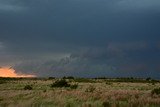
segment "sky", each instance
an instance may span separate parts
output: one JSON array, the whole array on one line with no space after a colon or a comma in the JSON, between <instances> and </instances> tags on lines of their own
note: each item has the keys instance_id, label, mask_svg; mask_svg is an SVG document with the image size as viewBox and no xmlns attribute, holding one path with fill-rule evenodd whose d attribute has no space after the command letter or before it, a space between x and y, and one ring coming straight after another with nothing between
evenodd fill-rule
<instances>
[{"instance_id":1,"label":"sky","mask_svg":"<svg viewBox=\"0 0 160 107\"><path fill-rule=\"evenodd\" d=\"M7 67L9 71L13 71L18 74L33 75L40 77L61 77L65 76L86 77L145 77L160 78L160 0L0 0L0 67L4 69Z\"/></svg>"}]
</instances>

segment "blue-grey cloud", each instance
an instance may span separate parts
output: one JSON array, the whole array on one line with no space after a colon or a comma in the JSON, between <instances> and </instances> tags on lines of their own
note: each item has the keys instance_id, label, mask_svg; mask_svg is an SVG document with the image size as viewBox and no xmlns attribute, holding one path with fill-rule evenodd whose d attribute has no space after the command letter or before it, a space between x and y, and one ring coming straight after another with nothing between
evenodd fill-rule
<instances>
[{"instance_id":1,"label":"blue-grey cloud","mask_svg":"<svg viewBox=\"0 0 160 107\"><path fill-rule=\"evenodd\" d=\"M145 77L151 76L155 78L159 78L157 75L159 74L157 65L155 68L154 64L149 63L155 61L157 57L151 56L151 58L146 58L146 57L150 57L150 55L144 54L151 50L150 49L149 45L145 43L138 42L137 45L134 43L124 43L117 45L115 43L111 43L106 46L106 48L100 48L102 47L96 48L91 48L83 49L83 50L72 53L71 54L56 61L54 60L49 60L41 62L34 62L30 61L26 63L26 62L21 63L20 65L16 65L15 68L18 71L22 71L26 73L33 73L39 76L48 76L53 75L58 77L67 76L87 77L106 76L110 77L123 76ZM157 72L153 71L157 68ZM160 63L158 62L160 61L156 62L154 63ZM144 58L143 55L145 56Z\"/></svg>"},{"instance_id":2,"label":"blue-grey cloud","mask_svg":"<svg viewBox=\"0 0 160 107\"><path fill-rule=\"evenodd\" d=\"M0 5L0 65L14 66L17 72L22 72L33 73L39 76L57 76L70 75L91 76L89 77L96 76L106 75L113 76L126 76L124 75L132 76L151 76L156 77L158 74L158 67L154 65L159 64L160 56L159 58L160 50L159 45L160 34L159 30L160 26L160 1L156 0L79 0L38 0L1 0Z\"/></svg>"}]
</instances>

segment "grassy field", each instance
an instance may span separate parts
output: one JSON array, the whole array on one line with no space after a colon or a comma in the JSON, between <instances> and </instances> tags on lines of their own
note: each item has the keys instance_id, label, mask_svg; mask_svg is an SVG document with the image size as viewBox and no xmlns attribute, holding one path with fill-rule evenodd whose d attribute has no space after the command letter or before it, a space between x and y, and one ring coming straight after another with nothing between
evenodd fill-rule
<instances>
[{"instance_id":1,"label":"grassy field","mask_svg":"<svg viewBox=\"0 0 160 107\"><path fill-rule=\"evenodd\" d=\"M52 79L54 78L47 79L43 78L43 79L38 78L28 79L23 79L21 78L17 79L11 78L13 79L7 78L0 78L0 107L160 107L160 89L158 89L160 86L160 82L158 81L145 80L125 79L70 79L66 79L62 81L62 79Z\"/></svg>"}]
</instances>

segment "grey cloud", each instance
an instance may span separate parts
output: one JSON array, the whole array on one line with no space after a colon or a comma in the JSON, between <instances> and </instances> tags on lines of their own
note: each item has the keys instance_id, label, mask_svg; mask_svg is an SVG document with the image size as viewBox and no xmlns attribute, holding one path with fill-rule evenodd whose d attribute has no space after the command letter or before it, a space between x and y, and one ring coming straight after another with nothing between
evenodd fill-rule
<instances>
[{"instance_id":1,"label":"grey cloud","mask_svg":"<svg viewBox=\"0 0 160 107\"><path fill-rule=\"evenodd\" d=\"M109 43L108 47L110 50L114 50L119 49L120 50L121 49L126 51L130 50L129 51L133 50L132 51L144 50L150 48L150 44L144 41L136 41L132 42L127 42L119 43L117 42L113 43L115 42L111 43L113 42Z\"/></svg>"},{"instance_id":2,"label":"grey cloud","mask_svg":"<svg viewBox=\"0 0 160 107\"><path fill-rule=\"evenodd\" d=\"M5 43L2 42L0 42L0 66L10 66L15 64L13 64L15 61L13 61L12 57L13 58L12 55L10 53L8 53L8 51L7 51L7 46L5 45ZM12 61L13 61L13 62Z\"/></svg>"},{"instance_id":3,"label":"grey cloud","mask_svg":"<svg viewBox=\"0 0 160 107\"><path fill-rule=\"evenodd\" d=\"M159 30L160 26L160 2L156 0L87 0L0 0L0 41L4 41L0 45L0 60L1 65L13 65L17 72L33 73L39 76L63 76L61 75L94 76L98 75L122 76L127 74L121 71L125 70L129 72L127 75L133 74L136 72L144 73L152 70L154 65L159 62L160 58L159 56L160 52L157 44L160 38L160 34ZM153 76L158 74L155 72L150 72ZM148 66L147 71L141 68L145 68L145 66Z\"/></svg>"},{"instance_id":4,"label":"grey cloud","mask_svg":"<svg viewBox=\"0 0 160 107\"><path fill-rule=\"evenodd\" d=\"M24 7L16 6L4 4L0 4L0 10L5 11L20 11L24 9Z\"/></svg>"},{"instance_id":5,"label":"grey cloud","mask_svg":"<svg viewBox=\"0 0 160 107\"><path fill-rule=\"evenodd\" d=\"M23 5L22 6L22 2L17 0L11 0L13 1L9 0L1 0L0 3L0 12L21 12L28 9L27 8L27 7Z\"/></svg>"},{"instance_id":6,"label":"grey cloud","mask_svg":"<svg viewBox=\"0 0 160 107\"><path fill-rule=\"evenodd\" d=\"M148 9L146 10L151 9L159 9L160 3L160 1L156 0L119 0L115 2L115 6L119 8L120 9L125 9L138 10L143 9L141 10Z\"/></svg>"},{"instance_id":7,"label":"grey cloud","mask_svg":"<svg viewBox=\"0 0 160 107\"><path fill-rule=\"evenodd\" d=\"M0 43L0 49L1 51L4 47L3 43L1 41Z\"/></svg>"},{"instance_id":8,"label":"grey cloud","mask_svg":"<svg viewBox=\"0 0 160 107\"><path fill-rule=\"evenodd\" d=\"M24 72L30 74L34 74L40 76L55 76L59 77L66 76L71 76L69 75L80 77L86 77L107 76L111 77L124 76L137 76L141 77L150 76L156 77L153 74L154 66L150 64L150 59L146 60L142 58L137 58L137 51L141 51L138 56L142 56L150 50L149 44L146 44L148 43L141 41L143 42L137 41L139 42L125 43L109 43L106 47L106 48L102 47L98 47L82 48L82 50L76 50L72 53L69 55L58 60L35 61L32 62L32 60L28 62L22 61L22 63L20 63L14 66L14 70L15 68L17 72ZM130 52L134 54L134 56L131 56ZM154 74L158 74L155 71Z\"/></svg>"}]
</instances>

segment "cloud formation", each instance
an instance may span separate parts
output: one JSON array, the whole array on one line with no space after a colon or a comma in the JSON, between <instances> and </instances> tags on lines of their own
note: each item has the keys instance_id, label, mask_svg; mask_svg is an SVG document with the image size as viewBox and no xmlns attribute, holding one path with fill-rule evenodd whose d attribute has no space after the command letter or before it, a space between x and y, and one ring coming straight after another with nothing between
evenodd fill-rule
<instances>
[{"instance_id":1,"label":"cloud formation","mask_svg":"<svg viewBox=\"0 0 160 107\"><path fill-rule=\"evenodd\" d=\"M16 65L15 68L18 71L22 71L27 73L31 73L27 71L30 71L39 76L48 76L53 75L58 77L67 76L88 77L94 77L98 76L100 77L105 75L106 76L112 77L117 76L136 76L143 77L150 76L152 74L152 70L154 70L153 65L150 64L150 60L151 62L153 58L149 59L144 58L141 56L151 50L147 47L147 44L143 42L138 42L140 43L135 42L138 44L136 46L135 43L123 43L118 45L113 43L107 44L109 45L104 48L100 47L94 48L88 48L70 54L69 56L61 58L61 59L56 61L54 60L49 60L42 62L34 62L30 61L26 63L24 62L19 65ZM130 56L132 52L133 56ZM139 57L142 57L142 58L139 59ZM138 56L134 56L134 54L136 55Z\"/></svg>"},{"instance_id":2,"label":"cloud formation","mask_svg":"<svg viewBox=\"0 0 160 107\"><path fill-rule=\"evenodd\" d=\"M145 76L157 77L158 73L158 67L155 65L160 63L160 56L159 58L160 51L158 43L160 39L159 35L160 21L160 2L157 0L52 0L1 0L0 3L0 66L13 66L16 72L23 72L29 74L35 74L38 76L62 76L67 75L91 77L96 76Z\"/></svg>"}]
</instances>

